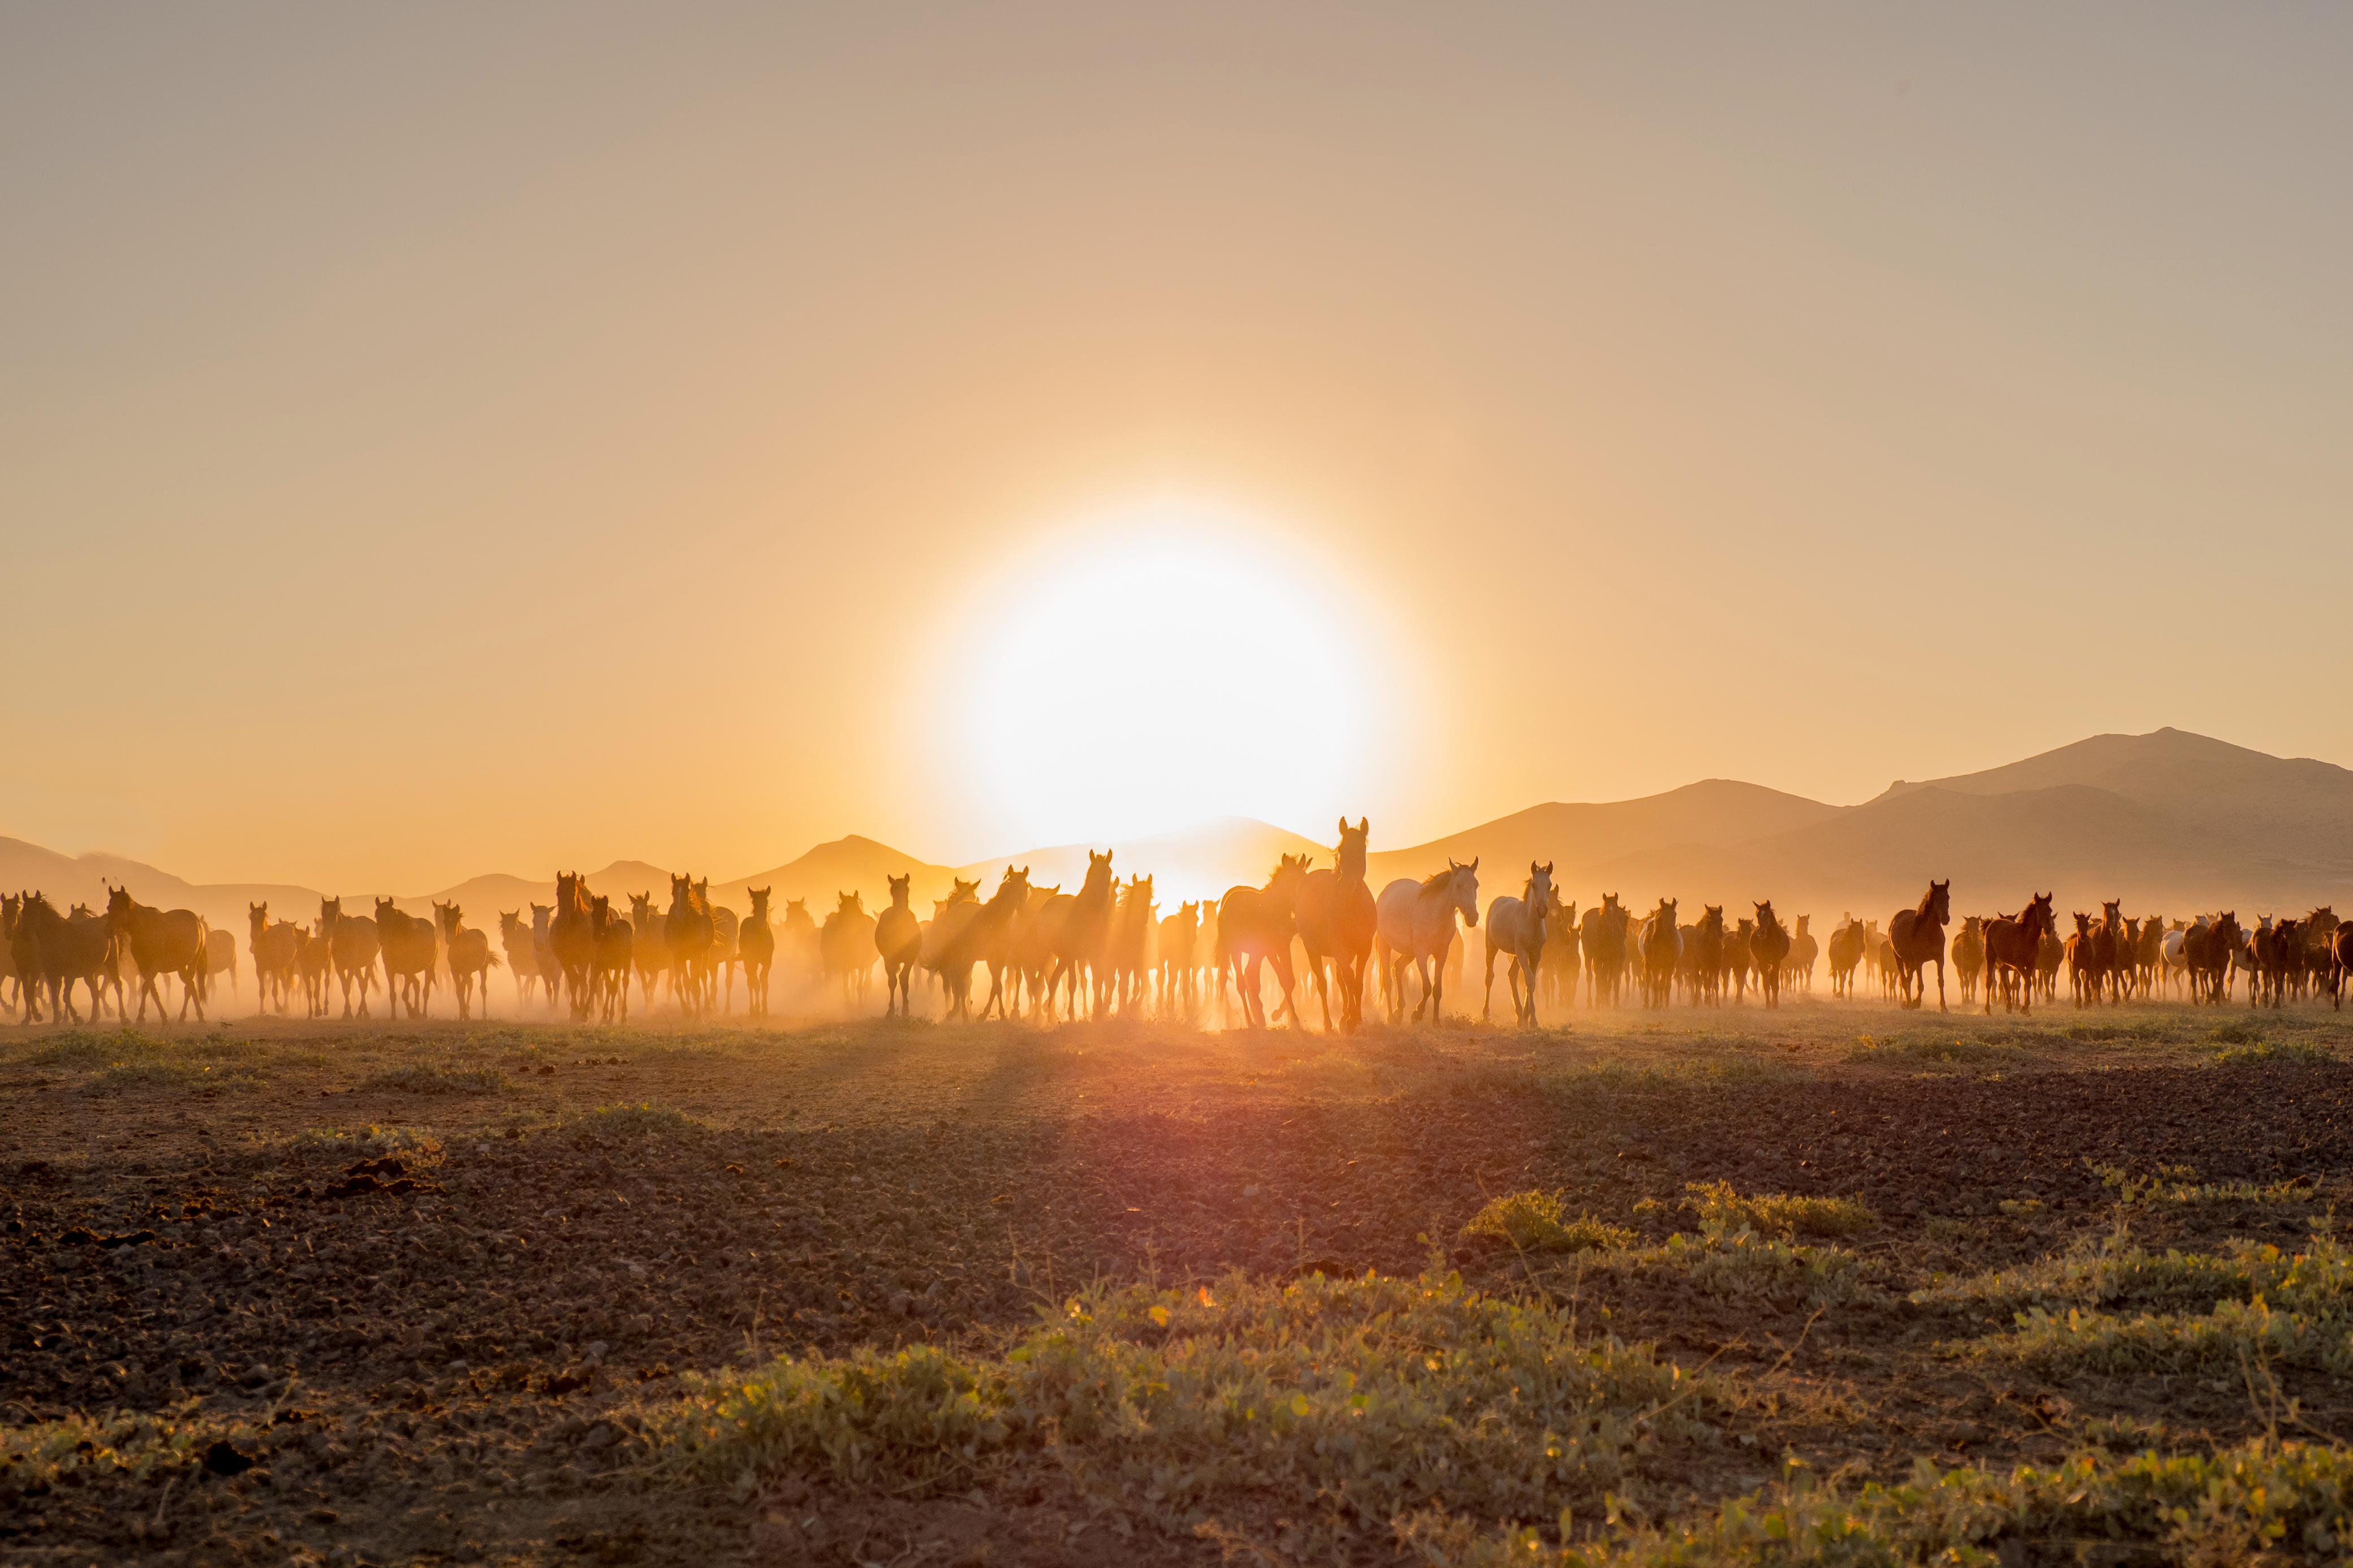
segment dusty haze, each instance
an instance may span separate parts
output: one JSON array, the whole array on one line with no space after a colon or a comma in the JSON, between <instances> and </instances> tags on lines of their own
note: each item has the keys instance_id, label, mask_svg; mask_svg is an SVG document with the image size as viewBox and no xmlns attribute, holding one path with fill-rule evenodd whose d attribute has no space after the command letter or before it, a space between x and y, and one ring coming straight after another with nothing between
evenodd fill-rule
<instances>
[{"instance_id":1,"label":"dusty haze","mask_svg":"<svg viewBox=\"0 0 2353 1568\"><path fill-rule=\"evenodd\" d=\"M953 865L1020 843L1150 834L1229 811L1319 839L1345 809L1399 849L1548 800L1613 801L1725 775L1841 805L2105 732L2192 729L2284 755L2353 756L2353 709L2334 699L2353 489L2353 12L2116 5L1875 14L1828 8L999 5L980 10L515 6L13 8L0 21L0 508L13 662L0 832L69 852L108 847L191 879L423 891L484 872L640 858L734 874L854 831ZM975 736L964 679L1037 603L1008 564L1109 548L1137 497L1174 497L1246 542L1236 568L1318 589L1317 645L1339 647L1375 716L1323 772L1271 770L1316 693L1278 647L1248 725L1188 716L1091 758L1103 775L1060 831L990 785L973 752L1091 722L1050 691ZM1121 778L1187 769L1163 816L1123 816ZM1092 603L1068 627L1073 659L1115 644L1128 608Z\"/></svg>"}]
</instances>

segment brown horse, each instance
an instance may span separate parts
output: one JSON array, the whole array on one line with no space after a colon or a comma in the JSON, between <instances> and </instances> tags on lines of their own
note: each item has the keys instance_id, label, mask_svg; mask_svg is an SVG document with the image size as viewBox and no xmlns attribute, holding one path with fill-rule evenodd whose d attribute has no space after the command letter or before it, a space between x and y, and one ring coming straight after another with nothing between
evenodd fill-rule
<instances>
[{"instance_id":1,"label":"brown horse","mask_svg":"<svg viewBox=\"0 0 2353 1568\"><path fill-rule=\"evenodd\" d=\"M1756 922L1749 944L1764 1005L1768 1008L1778 1008L1783 972L1792 946L1792 937L1780 921L1769 900L1755 903Z\"/></svg>"},{"instance_id":2,"label":"brown horse","mask_svg":"<svg viewBox=\"0 0 2353 1568\"><path fill-rule=\"evenodd\" d=\"M485 1018L489 1018L487 997L487 971L500 962L491 949L488 932L463 925L462 908L454 901L445 904L436 900L433 905L442 949L445 952L461 1021L470 1017L472 1001L479 994Z\"/></svg>"},{"instance_id":3,"label":"brown horse","mask_svg":"<svg viewBox=\"0 0 2353 1568\"><path fill-rule=\"evenodd\" d=\"M1832 932L1828 947L1831 995L1852 998L1854 973L1865 955L1867 946L1863 925L1848 912Z\"/></svg>"},{"instance_id":4,"label":"brown horse","mask_svg":"<svg viewBox=\"0 0 2353 1568\"><path fill-rule=\"evenodd\" d=\"M1334 1030L1329 988L1335 985L1341 994L1340 1027L1352 1032L1361 1026L1364 984L1377 930L1376 901L1366 879L1369 819L1361 817L1356 826L1340 818L1335 868L1309 870L1301 884L1294 908L1299 934L1322 1010L1325 1033Z\"/></svg>"},{"instance_id":5,"label":"brown horse","mask_svg":"<svg viewBox=\"0 0 2353 1568\"><path fill-rule=\"evenodd\" d=\"M355 983L359 992L358 1016L368 1016L368 992L375 981L381 951L380 932L370 917L343 914L339 897L321 900L320 935L329 942L332 965L342 989L344 1018L353 1016L353 990Z\"/></svg>"},{"instance_id":6,"label":"brown horse","mask_svg":"<svg viewBox=\"0 0 2353 1568\"><path fill-rule=\"evenodd\" d=\"M2063 942L2070 983L2071 1001L2078 1010L2089 1005L2088 999L2096 987L2100 963L2096 937L2088 914L2079 910L2072 914L2076 931Z\"/></svg>"},{"instance_id":7,"label":"brown horse","mask_svg":"<svg viewBox=\"0 0 2353 1568\"><path fill-rule=\"evenodd\" d=\"M628 1022L629 980L634 971L635 929L631 921L614 913L608 896L597 895L590 899L589 918L592 944L590 994L602 1023Z\"/></svg>"},{"instance_id":8,"label":"brown horse","mask_svg":"<svg viewBox=\"0 0 2353 1568\"><path fill-rule=\"evenodd\" d=\"M941 976L949 1017L970 1018L971 973L985 955L1009 945L1014 925L1029 903L1029 868L1008 867L995 893L985 903L974 900L971 884L957 883L958 896L934 920L932 931L926 935L923 965ZM1002 997L993 993L990 1005L1001 1003Z\"/></svg>"},{"instance_id":9,"label":"brown horse","mask_svg":"<svg viewBox=\"0 0 2353 1568\"><path fill-rule=\"evenodd\" d=\"M1070 983L1066 1016L1075 1021L1082 986L1092 982L1090 1011L1099 1020L1108 1004L1108 989L1096 975L1104 974L1107 945L1115 907L1116 887L1110 849L1099 855L1089 849L1089 866L1079 893L1052 899L1040 913L1046 939L1056 962L1046 982L1046 1008L1049 1016L1066 975Z\"/></svg>"},{"instance_id":10,"label":"brown horse","mask_svg":"<svg viewBox=\"0 0 2353 1568\"><path fill-rule=\"evenodd\" d=\"M306 999L307 1016L324 1017L327 1012L329 983L333 972L334 955L332 939L322 933L324 929L322 921L319 931L297 931L297 964Z\"/></svg>"},{"instance_id":11,"label":"brown horse","mask_svg":"<svg viewBox=\"0 0 2353 1568\"><path fill-rule=\"evenodd\" d=\"M1947 1011L1944 928L1949 920L1949 881L1933 881L1916 908L1897 911L1890 920L1886 938L1893 962L1900 1005L1908 1009L1925 1005L1925 981L1921 972L1926 963L1934 962L1938 976L1940 1012Z\"/></svg>"},{"instance_id":12,"label":"brown horse","mask_svg":"<svg viewBox=\"0 0 2353 1568\"><path fill-rule=\"evenodd\" d=\"M1678 969L1686 973L1691 1003L1696 1006L1704 999L1716 1005L1722 1005L1726 939L1723 906L1704 906L1702 916L1689 931L1688 940L1683 941L1677 960ZM1684 934L1679 927L1678 938Z\"/></svg>"},{"instance_id":13,"label":"brown horse","mask_svg":"<svg viewBox=\"0 0 2353 1568\"><path fill-rule=\"evenodd\" d=\"M1643 923L1641 945L1643 970L1642 996L1644 1005L1664 1007L1671 1001L1672 984L1680 961L1682 940L1676 919L1678 900L1662 897L1657 910Z\"/></svg>"},{"instance_id":14,"label":"brown horse","mask_svg":"<svg viewBox=\"0 0 2353 1568\"><path fill-rule=\"evenodd\" d=\"M700 895L691 876L671 874L671 900L663 921L662 947L669 959L671 992L683 1015L694 1016L705 1008L709 998L707 965L715 940L715 930L706 897Z\"/></svg>"},{"instance_id":15,"label":"brown horse","mask_svg":"<svg viewBox=\"0 0 2353 1568\"><path fill-rule=\"evenodd\" d=\"M166 1005L155 983L164 974L176 974L183 987L182 1022L193 1005L199 1022L204 1021L204 999L209 970L208 933L204 921L191 910L176 910L167 911L137 903L123 887L110 887L106 915L119 944L129 952L141 980L139 1020L143 1021L148 999L153 998L160 1017Z\"/></svg>"},{"instance_id":16,"label":"brown horse","mask_svg":"<svg viewBox=\"0 0 2353 1568\"><path fill-rule=\"evenodd\" d=\"M1984 963L1985 1014L1990 1015L1998 982L2001 990L2006 1010L2021 1010L2031 1016L2040 952L2043 940L2052 935L2055 922L2052 894L2036 894L2016 917L1999 917L1986 923L1984 936L1986 951Z\"/></svg>"},{"instance_id":17,"label":"brown horse","mask_svg":"<svg viewBox=\"0 0 2353 1568\"><path fill-rule=\"evenodd\" d=\"M1148 985L1153 963L1151 949L1157 924L1153 877L1148 875L1133 877L1120 894L1113 926L1106 943L1120 1013L1124 1016L1136 1012Z\"/></svg>"},{"instance_id":18,"label":"brown horse","mask_svg":"<svg viewBox=\"0 0 2353 1568\"><path fill-rule=\"evenodd\" d=\"M389 1016L397 1018L404 1004L412 1018L428 1016L439 944L434 921L400 911L392 899L380 897L375 900L375 919L379 936L385 975Z\"/></svg>"},{"instance_id":19,"label":"brown horse","mask_svg":"<svg viewBox=\"0 0 2353 1568\"><path fill-rule=\"evenodd\" d=\"M1788 973L1784 983L1800 987L1810 994L1814 972L1820 954L1820 943L1810 931L1810 914L1798 915L1790 952L1786 961Z\"/></svg>"},{"instance_id":20,"label":"brown horse","mask_svg":"<svg viewBox=\"0 0 2353 1568\"><path fill-rule=\"evenodd\" d=\"M542 979L538 965L538 955L532 928L522 920L522 910L500 912L501 944L516 989L518 1015L528 1001L532 985Z\"/></svg>"},{"instance_id":21,"label":"brown horse","mask_svg":"<svg viewBox=\"0 0 2353 1568\"><path fill-rule=\"evenodd\" d=\"M1190 1018L1196 1015L1198 1002L1197 949L1200 932L1200 904L1189 900L1159 921L1155 941L1158 973L1158 1006L1163 1017L1178 1015Z\"/></svg>"},{"instance_id":22,"label":"brown horse","mask_svg":"<svg viewBox=\"0 0 2353 1568\"><path fill-rule=\"evenodd\" d=\"M558 874L555 900L548 923L548 957L553 961L571 1017L581 1022L586 1020L592 1000L596 943L592 908L585 877L576 872Z\"/></svg>"},{"instance_id":23,"label":"brown horse","mask_svg":"<svg viewBox=\"0 0 2353 1568\"><path fill-rule=\"evenodd\" d=\"M13 950L26 984L47 992L51 1022L67 1023L81 1022L72 1005L72 987L79 981L90 991L93 1023L102 1016L101 986L111 984L117 989L117 1015L122 1014L119 973L120 944L111 922L78 910L72 917L61 916L39 890L24 895ZM27 1021L32 1021L33 1002L28 992Z\"/></svg>"},{"instance_id":24,"label":"brown horse","mask_svg":"<svg viewBox=\"0 0 2353 1568\"><path fill-rule=\"evenodd\" d=\"M854 891L839 892L837 910L828 916L820 930L820 950L827 979L840 984L845 1009L855 1008L865 1002L876 957L876 921L863 910L861 894Z\"/></svg>"},{"instance_id":25,"label":"brown horse","mask_svg":"<svg viewBox=\"0 0 2353 1568\"><path fill-rule=\"evenodd\" d=\"M748 1015L765 1017L769 1013L772 968L776 948L776 936L768 920L772 887L745 889L751 905L750 913L738 929L737 948L744 973Z\"/></svg>"},{"instance_id":26,"label":"brown horse","mask_svg":"<svg viewBox=\"0 0 2353 1568\"><path fill-rule=\"evenodd\" d=\"M1984 958L1983 917L1972 916L1964 917L1961 929L1952 940L1951 959L1965 1005L1975 1001Z\"/></svg>"},{"instance_id":27,"label":"brown horse","mask_svg":"<svg viewBox=\"0 0 2353 1568\"><path fill-rule=\"evenodd\" d=\"M1556 888L1546 915L1546 941L1540 972L1548 1002L1565 1008L1575 1005L1581 972L1580 929L1575 900L1563 902Z\"/></svg>"},{"instance_id":28,"label":"brown horse","mask_svg":"<svg viewBox=\"0 0 2353 1568\"><path fill-rule=\"evenodd\" d=\"M1221 993L1225 975L1230 973L1240 992L1246 1026L1263 1030L1268 1023L1261 991L1261 964L1271 961L1283 997L1275 1016L1288 1013L1295 1028L1299 1021L1293 993L1295 983L1290 952L1296 931L1295 900L1308 871L1308 857L1284 855L1262 888L1236 886L1219 901L1218 929L1219 984Z\"/></svg>"},{"instance_id":29,"label":"brown horse","mask_svg":"<svg viewBox=\"0 0 2353 1568\"><path fill-rule=\"evenodd\" d=\"M1588 1006L1599 1007L1606 995L1609 1005L1619 1005L1628 959L1627 924L1618 893L1606 894L1601 904L1586 911L1579 935L1587 983Z\"/></svg>"},{"instance_id":30,"label":"brown horse","mask_svg":"<svg viewBox=\"0 0 2353 1568\"><path fill-rule=\"evenodd\" d=\"M269 922L267 900L258 904L248 903L248 950L257 975L257 1017L266 1013L274 995L280 1015L284 1015L296 976L300 928L292 921Z\"/></svg>"}]
</instances>

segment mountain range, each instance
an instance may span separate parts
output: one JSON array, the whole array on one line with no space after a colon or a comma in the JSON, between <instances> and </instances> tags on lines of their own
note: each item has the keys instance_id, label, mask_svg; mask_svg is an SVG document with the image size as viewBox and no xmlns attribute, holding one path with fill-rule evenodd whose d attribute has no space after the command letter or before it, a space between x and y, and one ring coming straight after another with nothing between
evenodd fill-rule
<instances>
[{"instance_id":1,"label":"mountain range","mask_svg":"<svg viewBox=\"0 0 2353 1568\"><path fill-rule=\"evenodd\" d=\"M1543 804L1429 843L1372 853L1367 874L1374 887L1477 858L1485 896L1517 890L1530 859L1551 861L1564 895L1588 901L1607 891L1646 909L1662 894L1742 911L1746 900L1771 897L1784 913L1884 912L1915 901L1930 878L1952 879L1957 913L2013 909L2032 891L2056 891L2062 912L2120 897L2130 910L2170 912L2235 905L2243 915L2353 899L2353 771L2311 759L2284 759L2174 729L2140 735L2102 735L1983 772L1923 782L1900 781L1862 805L1836 806L1735 780L1709 779L1638 800ZM886 902L885 878L909 874L920 911L960 877L992 887L1007 864L1028 866L1034 884L1077 888L1090 846L1051 846L954 868L855 835L820 845L794 860L712 886L715 900L743 910L747 887L771 887L777 908L801 898L820 919L841 889L860 891L870 910ZM193 884L152 866L105 853L69 857L16 839L0 838L0 888L43 888L55 899L101 902L106 881L126 882L143 902L191 909L243 937L248 903L268 900L274 914L309 919L320 894L297 885ZM1262 879L1280 855L1307 853L1328 865L1329 847L1250 818L1230 817L1111 846L1120 872L1152 872L1163 905ZM552 900L554 881L496 873L397 901L421 914L433 898L461 902L474 924L494 925L496 912ZM617 897L647 890L666 900L669 872L644 861L620 861L588 875L591 890ZM346 909L364 912L369 896L346 894Z\"/></svg>"}]
</instances>

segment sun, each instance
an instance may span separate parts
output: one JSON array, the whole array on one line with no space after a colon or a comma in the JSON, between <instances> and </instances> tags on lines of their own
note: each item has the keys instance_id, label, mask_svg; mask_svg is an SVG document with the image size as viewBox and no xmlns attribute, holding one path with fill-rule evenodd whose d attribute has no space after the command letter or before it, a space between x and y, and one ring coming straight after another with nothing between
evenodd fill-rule
<instances>
[{"instance_id":1,"label":"sun","mask_svg":"<svg viewBox=\"0 0 2353 1568\"><path fill-rule=\"evenodd\" d=\"M1335 574L1282 547L1265 523L1206 502L1163 500L1120 509L1059 532L1008 572L965 639L964 722L995 819L1025 844L1111 841L1219 815L1242 815L1303 828L1326 823L1346 807L1368 752L1377 681L1372 629Z\"/></svg>"}]
</instances>

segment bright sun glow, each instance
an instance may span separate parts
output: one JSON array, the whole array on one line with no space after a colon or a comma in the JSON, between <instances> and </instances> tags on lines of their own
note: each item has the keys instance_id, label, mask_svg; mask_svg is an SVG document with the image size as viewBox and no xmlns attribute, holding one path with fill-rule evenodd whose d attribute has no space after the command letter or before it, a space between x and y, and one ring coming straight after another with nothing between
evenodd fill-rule
<instances>
[{"instance_id":1,"label":"bright sun glow","mask_svg":"<svg viewBox=\"0 0 2353 1568\"><path fill-rule=\"evenodd\" d=\"M964 718L999 820L1026 843L1106 841L1228 813L1318 829L1342 811L1366 762L1376 704L1372 629L1329 582L1267 544L1248 519L1197 503L1161 502L1092 520L1024 561L972 629Z\"/></svg>"}]
</instances>

